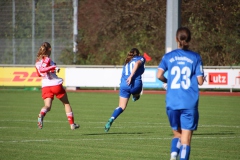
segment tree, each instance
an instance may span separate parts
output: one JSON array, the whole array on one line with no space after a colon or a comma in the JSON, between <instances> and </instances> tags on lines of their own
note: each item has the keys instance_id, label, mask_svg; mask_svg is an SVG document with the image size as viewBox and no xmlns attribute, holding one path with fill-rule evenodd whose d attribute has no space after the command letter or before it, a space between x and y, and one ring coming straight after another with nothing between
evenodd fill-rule
<instances>
[{"instance_id":1,"label":"tree","mask_svg":"<svg viewBox=\"0 0 240 160\"><path fill-rule=\"evenodd\" d=\"M165 2L157 1L140 1L134 0L130 1L114 0L100 0L98 1L90 0L82 1L81 0L79 12L79 25L81 36L79 51L79 57L87 59L90 57L94 57L94 64L105 64L122 65L125 59L127 53L131 48L135 47L139 48L141 52L148 52L154 59L151 64L158 63L160 57L164 54L165 32L165 17L166 12L164 6L166 6Z\"/></svg>"},{"instance_id":2,"label":"tree","mask_svg":"<svg viewBox=\"0 0 240 160\"><path fill-rule=\"evenodd\" d=\"M127 52L133 47L139 48L142 53L146 52L153 58L148 65L158 65L159 62L165 51L166 2L157 0L130 0L126 1L118 0L81 0L79 7L79 29L80 33L78 63L81 64L101 64L122 65ZM187 26L192 30L193 38L191 48L201 54L205 65L240 65L239 49L240 37L240 10L239 12L240 2L236 0L225 1L221 0L213 1L204 0L200 1L194 1L182 0L181 12L182 26Z\"/></svg>"},{"instance_id":3,"label":"tree","mask_svg":"<svg viewBox=\"0 0 240 160\"><path fill-rule=\"evenodd\" d=\"M240 9L239 11L240 3L238 0L233 0L225 1L221 0L213 1L204 0L202 1L196 1L192 2L188 1L183 2L182 7L182 14L183 20L182 24L189 27L193 33L193 37L192 48L200 53L203 59L204 64L210 66L219 66L240 65L240 57L239 53L240 49L239 41L240 37Z\"/></svg>"}]
</instances>

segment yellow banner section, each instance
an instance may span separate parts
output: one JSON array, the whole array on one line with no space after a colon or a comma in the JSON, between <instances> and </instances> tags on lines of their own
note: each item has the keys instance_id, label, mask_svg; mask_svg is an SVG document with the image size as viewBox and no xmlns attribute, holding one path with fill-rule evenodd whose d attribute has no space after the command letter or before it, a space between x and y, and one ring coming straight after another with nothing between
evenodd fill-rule
<instances>
[{"instance_id":1,"label":"yellow banner section","mask_svg":"<svg viewBox=\"0 0 240 160\"><path fill-rule=\"evenodd\" d=\"M0 67L0 86L41 86L41 77L38 77L36 70L34 67ZM60 77L64 79L65 79L65 68L61 68L60 73L56 74ZM63 86L65 84L64 82Z\"/></svg>"}]
</instances>

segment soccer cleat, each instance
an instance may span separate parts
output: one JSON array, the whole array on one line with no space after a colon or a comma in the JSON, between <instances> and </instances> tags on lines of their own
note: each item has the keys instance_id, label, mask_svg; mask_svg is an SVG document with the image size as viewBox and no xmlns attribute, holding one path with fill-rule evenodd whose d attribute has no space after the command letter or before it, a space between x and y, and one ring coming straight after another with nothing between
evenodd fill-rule
<instances>
[{"instance_id":1,"label":"soccer cleat","mask_svg":"<svg viewBox=\"0 0 240 160\"><path fill-rule=\"evenodd\" d=\"M140 98L140 94L135 94L137 95L133 95L132 99L134 102L138 100Z\"/></svg>"},{"instance_id":2,"label":"soccer cleat","mask_svg":"<svg viewBox=\"0 0 240 160\"><path fill-rule=\"evenodd\" d=\"M80 125L75 123L70 125L71 130L74 130L80 128Z\"/></svg>"},{"instance_id":3,"label":"soccer cleat","mask_svg":"<svg viewBox=\"0 0 240 160\"><path fill-rule=\"evenodd\" d=\"M105 132L108 132L114 120L115 119L110 118L106 124L105 127Z\"/></svg>"},{"instance_id":4,"label":"soccer cleat","mask_svg":"<svg viewBox=\"0 0 240 160\"><path fill-rule=\"evenodd\" d=\"M169 160L178 160L176 158L172 158Z\"/></svg>"},{"instance_id":5,"label":"soccer cleat","mask_svg":"<svg viewBox=\"0 0 240 160\"><path fill-rule=\"evenodd\" d=\"M38 128L41 129L43 128L43 117L40 113L38 116Z\"/></svg>"}]
</instances>

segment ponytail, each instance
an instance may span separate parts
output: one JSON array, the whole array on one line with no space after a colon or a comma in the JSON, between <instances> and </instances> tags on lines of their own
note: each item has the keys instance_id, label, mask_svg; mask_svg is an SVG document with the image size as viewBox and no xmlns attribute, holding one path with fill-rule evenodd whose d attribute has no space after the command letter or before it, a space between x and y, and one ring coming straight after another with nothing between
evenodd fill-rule
<instances>
[{"instance_id":1,"label":"ponytail","mask_svg":"<svg viewBox=\"0 0 240 160\"><path fill-rule=\"evenodd\" d=\"M125 65L130 61L131 61L132 58L136 56L139 56L140 54L139 50L136 48L132 48L128 54L127 53L127 58L125 60L125 64L123 65Z\"/></svg>"}]
</instances>

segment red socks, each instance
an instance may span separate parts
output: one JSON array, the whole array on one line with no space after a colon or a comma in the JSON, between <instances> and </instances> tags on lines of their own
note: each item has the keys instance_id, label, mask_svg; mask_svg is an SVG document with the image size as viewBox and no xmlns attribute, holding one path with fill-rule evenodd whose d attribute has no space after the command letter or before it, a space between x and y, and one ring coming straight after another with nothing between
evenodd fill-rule
<instances>
[{"instance_id":1,"label":"red socks","mask_svg":"<svg viewBox=\"0 0 240 160\"><path fill-rule=\"evenodd\" d=\"M68 120L70 125L74 124L74 117L72 112L68 112L70 113L66 113Z\"/></svg>"},{"instance_id":2,"label":"red socks","mask_svg":"<svg viewBox=\"0 0 240 160\"><path fill-rule=\"evenodd\" d=\"M48 111L45 109L41 109L40 113L42 116L43 118L45 116Z\"/></svg>"}]
</instances>

